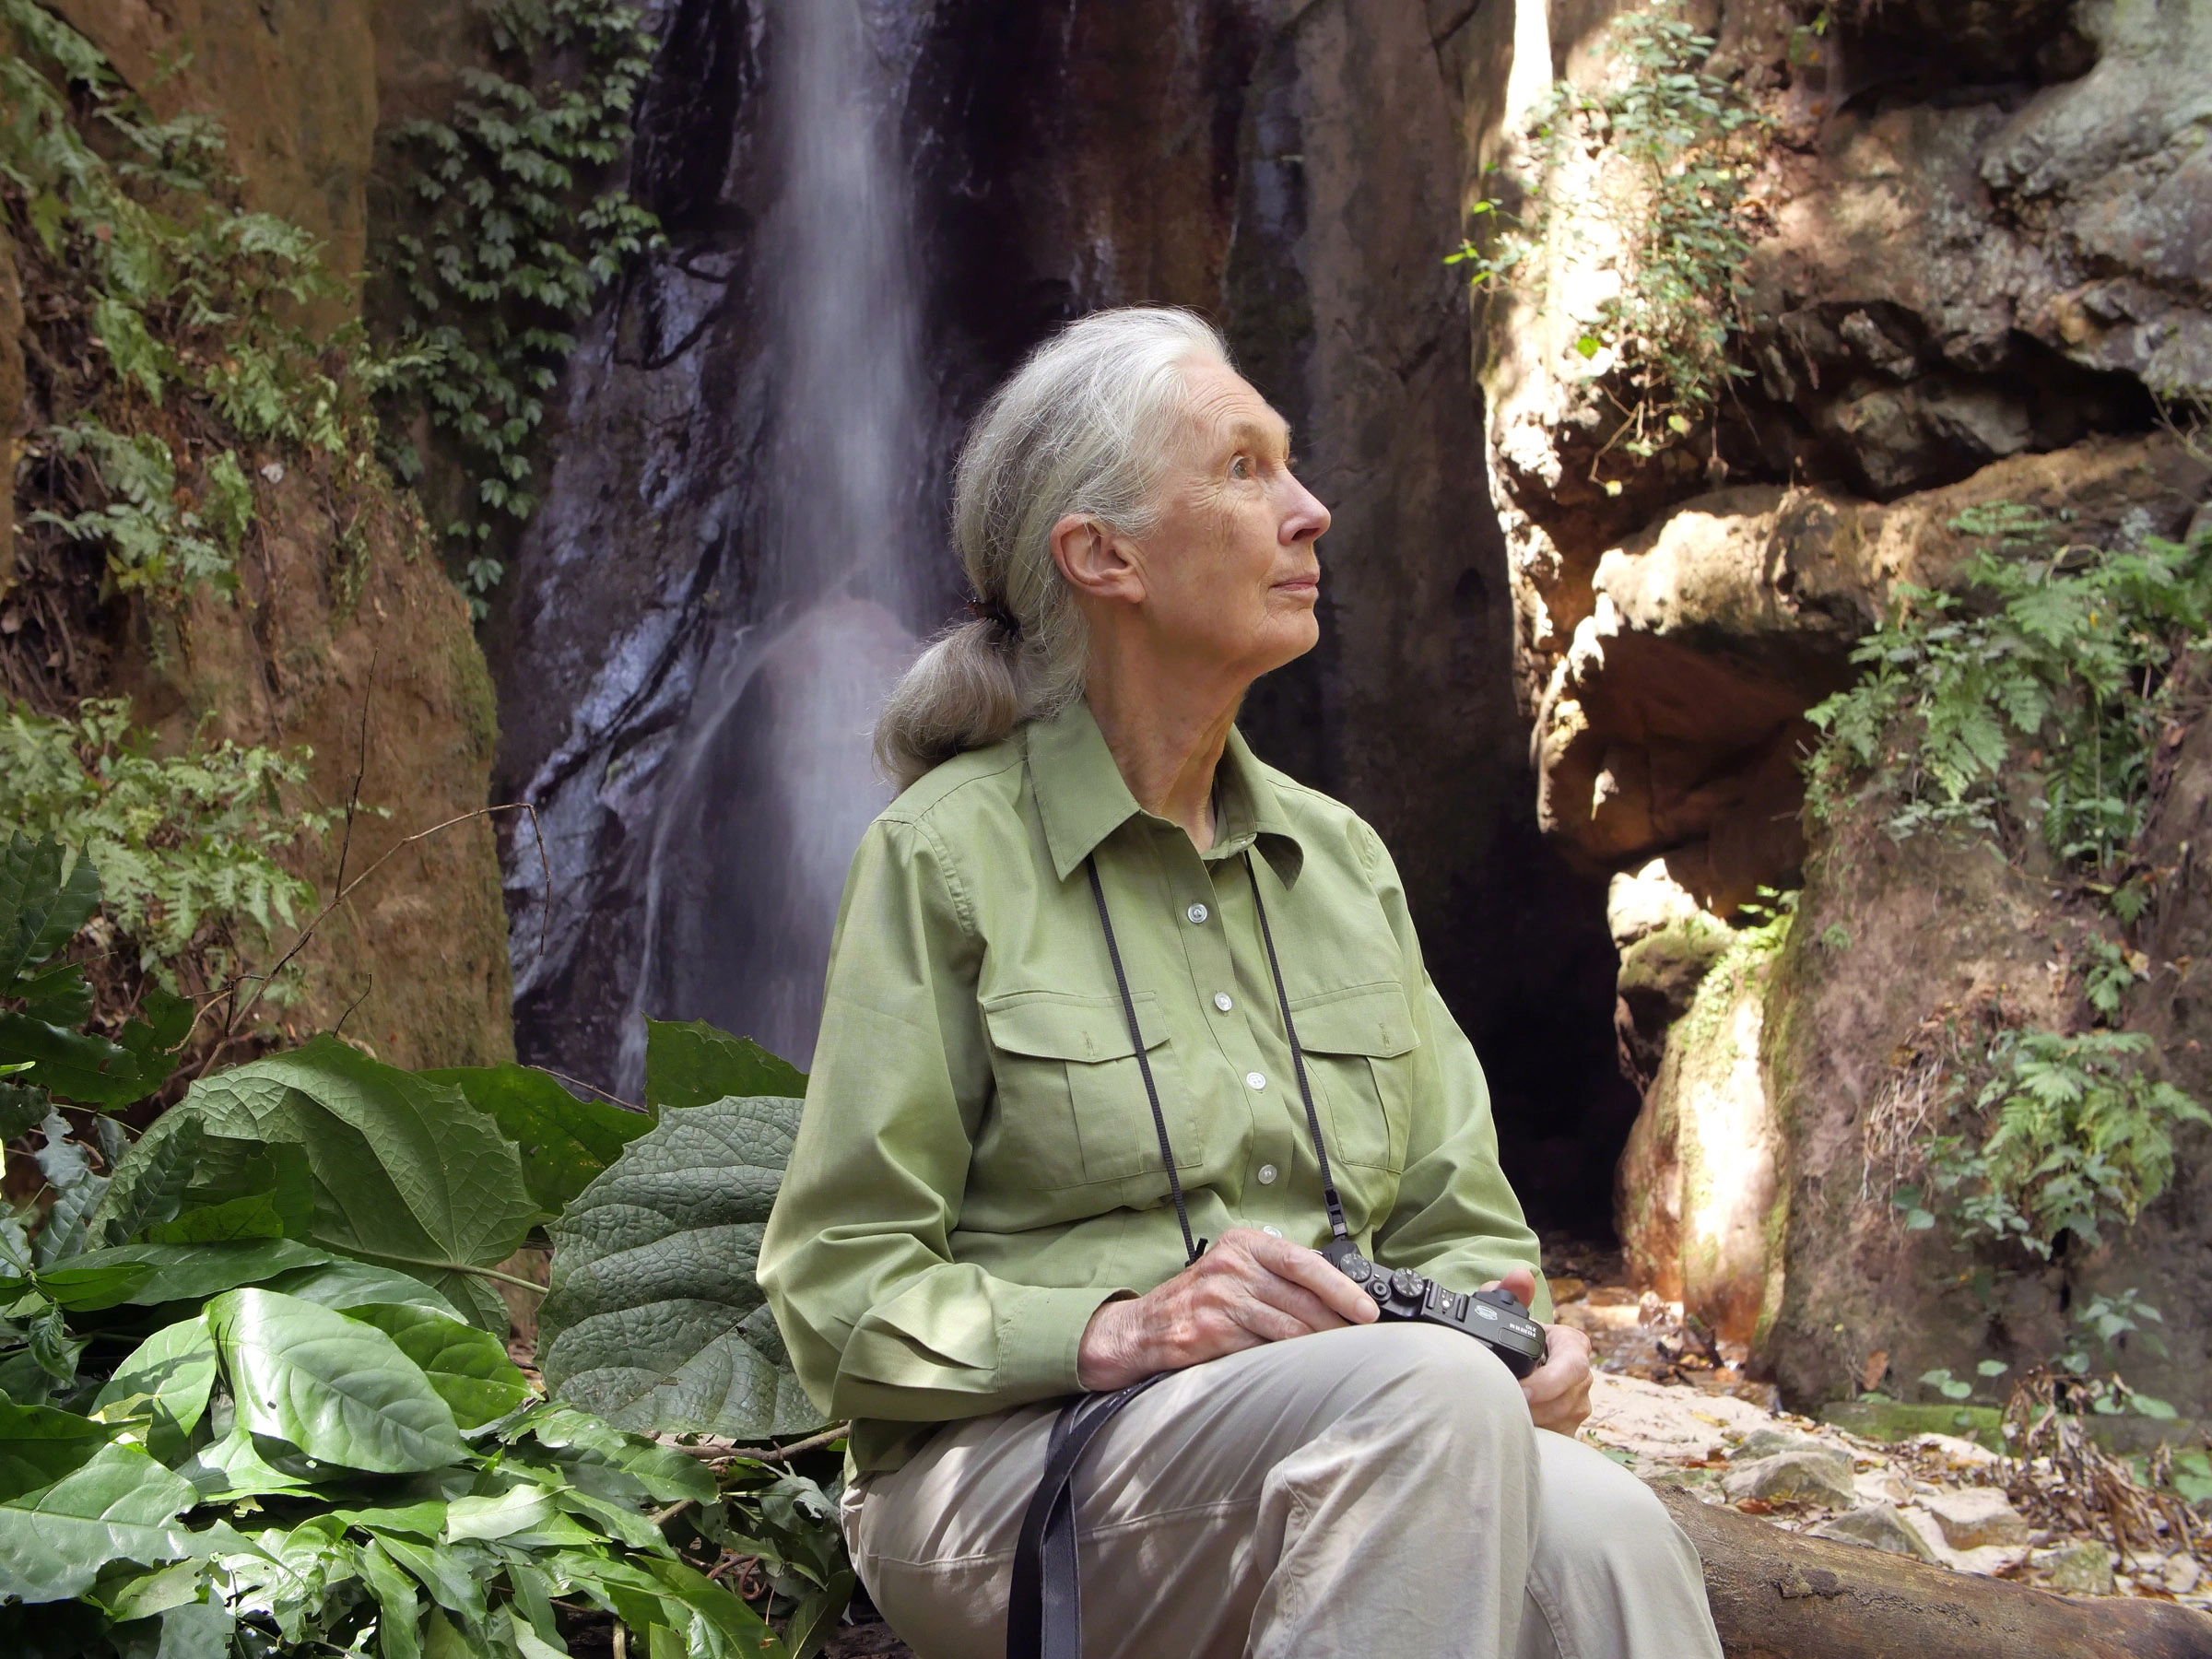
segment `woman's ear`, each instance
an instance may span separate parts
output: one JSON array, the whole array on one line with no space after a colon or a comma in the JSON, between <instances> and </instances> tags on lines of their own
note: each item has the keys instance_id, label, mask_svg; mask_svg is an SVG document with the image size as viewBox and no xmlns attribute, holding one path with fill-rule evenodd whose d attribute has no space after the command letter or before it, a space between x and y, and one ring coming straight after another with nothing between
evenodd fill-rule
<instances>
[{"instance_id":1,"label":"woman's ear","mask_svg":"<svg viewBox=\"0 0 2212 1659\"><path fill-rule=\"evenodd\" d=\"M1061 519L1053 528L1050 544L1054 561L1065 580L1082 597L1139 604L1146 595L1145 581L1132 544L1095 518L1071 514Z\"/></svg>"}]
</instances>

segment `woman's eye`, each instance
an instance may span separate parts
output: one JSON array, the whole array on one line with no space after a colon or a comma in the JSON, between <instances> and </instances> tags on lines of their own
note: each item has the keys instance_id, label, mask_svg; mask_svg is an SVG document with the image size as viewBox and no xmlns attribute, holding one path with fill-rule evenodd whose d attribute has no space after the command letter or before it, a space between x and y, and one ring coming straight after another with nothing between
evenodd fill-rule
<instances>
[{"instance_id":1,"label":"woman's eye","mask_svg":"<svg viewBox=\"0 0 2212 1659\"><path fill-rule=\"evenodd\" d=\"M1253 476L1250 457L1240 455L1232 460L1230 467L1230 476L1237 480L1248 479Z\"/></svg>"}]
</instances>

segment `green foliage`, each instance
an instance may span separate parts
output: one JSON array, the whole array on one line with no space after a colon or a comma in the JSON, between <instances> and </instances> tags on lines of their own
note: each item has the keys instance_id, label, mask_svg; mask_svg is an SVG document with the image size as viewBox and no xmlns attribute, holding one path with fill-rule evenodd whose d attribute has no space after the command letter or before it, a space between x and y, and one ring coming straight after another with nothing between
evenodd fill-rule
<instances>
[{"instance_id":1,"label":"green foliage","mask_svg":"<svg viewBox=\"0 0 2212 1659\"><path fill-rule=\"evenodd\" d=\"M2095 1030L2071 1036L2042 1030L2004 1030L1991 1041L1978 1088L1970 1078L1955 1081L1945 1101L1946 1128L1934 1138L1927 1154L1927 1190L1900 1186L1896 1198L1912 1228L1933 1227L1941 1210L1968 1242L2013 1243L2047 1261L2062 1233L2070 1233L2093 1247L2102 1243L2105 1228L2132 1224L2143 1206L2165 1190L2173 1171L2172 1131L2185 1122L2212 1124L2212 1116L2186 1094L2142 1069L2151 1041L2144 1034Z\"/></svg>"},{"instance_id":2,"label":"green foliage","mask_svg":"<svg viewBox=\"0 0 2212 1659\"><path fill-rule=\"evenodd\" d=\"M84 37L31 0L0 0L0 18L19 44L0 65L0 196L18 237L43 258L68 292L89 345L104 356L116 388L100 416L87 412L33 437L29 454L82 471L70 510L35 512L29 523L56 525L72 538L104 547L116 588L172 604L209 581L230 584L239 547L253 517L253 490L232 449L218 447L186 468L173 447L148 428L152 409L190 406L242 440L315 450L361 465L373 449L366 394L388 383L397 368L375 359L358 327L319 336L292 320L302 305L340 296L344 288L323 267L319 244L297 225L236 206L220 127L201 114L158 120Z\"/></svg>"},{"instance_id":3,"label":"green foliage","mask_svg":"<svg viewBox=\"0 0 2212 1659\"><path fill-rule=\"evenodd\" d=\"M251 1150L300 1148L305 1157L312 1201L304 1236L334 1253L415 1272L487 1329L505 1330L506 1312L485 1273L515 1253L538 1212L524 1188L519 1154L491 1119L471 1109L462 1090L381 1065L331 1037L196 1082L181 1103L157 1121L117 1172L106 1210L129 1203L178 1215L189 1196L195 1209L273 1191L282 1171L277 1159L257 1166ZM166 1141L179 1134L205 1137L197 1156L183 1171L158 1177L176 1201L156 1204L151 1190Z\"/></svg>"},{"instance_id":4,"label":"green foliage","mask_svg":"<svg viewBox=\"0 0 2212 1659\"><path fill-rule=\"evenodd\" d=\"M70 860L50 834L36 841L16 830L0 859L0 1138L13 1138L41 1120L51 1125L53 1096L88 1105L120 1107L155 1093L174 1069L173 1052L190 1029L192 1005L156 990L146 1000L147 1019L129 1021L115 1041L85 1030L94 998L81 967L60 954L96 912L101 882L88 856ZM49 1126L48 1182L65 1196L94 1178L85 1159L70 1153L65 1124L57 1136Z\"/></svg>"},{"instance_id":5,"label":"green foliage","mask_svg":"<svg viewBox=\"0 0 2212 1659\"><path fill-rule=\"evenodd\" d=\"M1561 80L1539 113L1535 135L1539 159L1527 212L1516 218L1499 199L1485 199L1474 210L1498 227L1479 246L1471 239L1450 262L1466 264L1475 287L1488 291L1523 282L1524 270L1541 268L1540 251L1570 220L1566 193L1572 189L1571 213L1595 216L1618 241L1618 291L1598 304L1575 348L1587 360L1610 351L1606 388L1624 417L1606 445L1641 458L1688 434L1711 413L1729 380L1745 372L1728 351L1744 314L1755 218L1746 190L1771 124L1735 86L1703 70L1716 44L1664 6L1618 16L1610 29L1619 71L1608 90L1592 96Z\"/></svg>"},{"instance_id":6,"label":"green foliage","mask_svg":"<svg viewBox=\"0 0 2212 1659\"><path fill-rule=\"evenodd\" d=\"M629 257L656 241L658 220L621 191L597 187L628 140L631 106L651 62L652 38L640 30L638 12L617 0L503 0L490 12L494 46L508 74L463 69L464 96L446 123L409 122L398 140L414 156L420 221L395 238L383 261L400 297L400 333L413 361L406 391L456 443L468 482L468 515L453 523L464 587L478 618L504 569L487 550L495 512L524 520L535 506L528 446L559 369L575 345L571 330ZM401 470L410 475L418 461L406 451Z\"/></svg>"},{"instance_id":7,"label":"green foliage","mask_svg":"<svg viewBox=\"0 0 2212 1659\"><path fill-rule=\"evenodd\" d=\"M731 1098L758 1097L804 1098L807 1079L797 1069L749 1039L737 1039L703 1022L648 1021L645 1097L651 1110L699 1106Z\"/></svg>"},{"instance_id":8,"label":"green foliage","mask_svg":"<svg viewBox=\"0 0 2212 1659\"><path fill-rule=\"evenodd\" d=\"M1759 971L1784 947L1794 927L1800 894L1761 886L1755 900L1739 906L1739 925L1700 982L1690 1008L1682 1022L1685 1045L1693 1052L1706 1050L1721 1041L1727 1016Z\"/></svg>"},{"instance_id":9,"label":"green foliage","mask_svg":"<svg viewBox=\"0 0 2212 1659\"><path fill-rule=\"evenodd\" d=\"M801 1101L789 1096L728 1097L700 1106L664 1108L659 1124L586 1189L551 1230L556 1245L548 1297L540 1312L541 1363L549 1387L621 1426L654 1425L745 1439L806 1431L823 1421L798 1386L754 1276L759 1242L797 1124Z\"/></svg>"},{"instance_id":10,"label":"green foliage","mask_svg":"<svg viewBox=\"0 0 2212 1659\"><path fill-rule=\"evenodd\" d=\"M557 1215L621 1154L624 1147L652 1127L653 1117L572 1096L549 1075L531 1067L509 1064L490 1067L434 1070L419 1074L427 1083L452 1085L497 1124L500 1133L517 1143L523 1161L524 1178L533 1202L547 1218Z\"/></svg>"},{"instance_id":11,"label":"green foliage","mask_svg":"<svg viewBox=\"0 0 2212 1659\"><path fill-rule=\"evenodd\" d=\"M2153 537L2134 552L2059 546L2063 524L2036 511L2003 503L1961 514L1950 527L1984 543L1964 568L1969 592L1960 595L1900 585L1893 612L1853 650L1863 678L1807 713L1825 736L1808 764L1808 806L1818 818L1833 818L1848 800L1882 800L1893 836L1952 827L1999 834L2019 783L2031 792L2023 807L2055 856L2092 874L2111 868L2140 830L2155 746L2170 717L2174 665L2212 626L2212 539L2186 547Z\"/></svg>"},{"instance_id":12,"label":"green foliage","mask_svg":"<svg viewBox=\"0 0 2212 1659\"><path fill-rule=\"evenodd\" d=\"M311 884L283 869L278 858L303 835L320 835L330 824L329 815L301 808L284 798L305 782L304 758L224 742L158 758L123 700L87 699L75 721L41 717L18 709L0 717L0 818L82 849L105 881L107 915L137 947L139 967L174 990L188 961L211 988L237 971L242 943L265 943L274 926L293 924L316 896Z\"/></svg>"},{"instance_id":13,"label":"green foliage","mask_svg":"<svg viewBox=\"0 0 2212 1659\"><path fill-rule=\"evenodd\" d=\"M481 1282L535 1210L518 1151L461 1086L413 1077L326 1039L203 1081L134 1147L104 1141L113 1169L88 1229L20 1206L0 1227L0 1649L127 1659L154 1653L262 1656L311 1652L538 1659L568 1651L582 1616L607 1616L629 1629L631 1651L669 1659L800 1659L816 1649L852 1592L830 1490L767 1460L737 1456L720 1482L703 1461L536 1394L497 1335L470 1324L436 1287ZM271 1197L264 1216L309 1235L171 1241L182 1225L237 1203L247 1188ZM0 913L0 947L23 956L87 911L82 897ZM783 1632L703 1570L735 1553L753 1558ZM41 1165L78 1188L96 1156L54 1116ZM538 1098L534 1124L592 1123ZM448 1259L394 1265L400 1241ZM309 1188L307 1203L276 1200L288 1182Z\"/></svg>"},{"instance_id":14,"label":"green foliage","mask_svg":"<svg viewBox=\"0 0 2212 1659\"><path fill-rule=\"evenodd\" d=\"M65 460L82 457L90 463L107 498L104 505L72 515L34 510L30 523L54 524L75 540L106 546L109 571L117 591L183 594L205 583L235 588L235 561L241 540L253 517L253 497L232 452L224 451L204 469L208 488L207 513L180 505L176 467L168 443L151 432L126 439L89 420L50 429L44 439L50 453Z\"/></svg>"}]
</instances>

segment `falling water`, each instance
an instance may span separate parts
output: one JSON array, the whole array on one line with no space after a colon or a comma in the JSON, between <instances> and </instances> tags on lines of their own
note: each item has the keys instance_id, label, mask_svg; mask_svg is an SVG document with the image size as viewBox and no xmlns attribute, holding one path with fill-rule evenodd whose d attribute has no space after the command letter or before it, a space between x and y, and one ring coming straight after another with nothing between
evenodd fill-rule
<instances>
[{"instance_id":1,"label":"falling water","mask_svg":"<svg viewBox=\"0 0 2212 1659\"><path fill-rule=\"evenodd\" d=\"M633 1010L658 1018L705 1018L805 1064L810 1057L835 907L853 847L889 794L869 761L869 730L884 692L914 654L921 569L929 550L920 485L925 458L917 352L917 276L904 175L893 142L896 99L860 0L776 0L771 8L772 112L783 177L779 204L763 231L774 326L775 439L757 521L763 529L749 623L731 629L711 647L652 832L644 951ZM621 1069L633 1085L642 1071L642 1022L629 1020Z\"/></svg>"}]
</instances>

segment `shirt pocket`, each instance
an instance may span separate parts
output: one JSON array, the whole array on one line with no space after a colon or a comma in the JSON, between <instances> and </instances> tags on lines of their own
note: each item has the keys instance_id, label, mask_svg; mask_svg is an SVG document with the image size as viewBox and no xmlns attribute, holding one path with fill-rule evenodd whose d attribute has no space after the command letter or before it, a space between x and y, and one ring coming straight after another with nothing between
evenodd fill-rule
<instances>
[{"instance_id":1,"label":"shirt pocket","mask_svg":"<svg viewBox=\"0 0 2212 1659\"><path fill-rule=\"evenodd\" d=\"M1297 1034L1323 1106L1331 1160L1353 1166L1402 1172L1410 1121L1411 1062L1406 1058L1418 1045L1407 999L1400 983L1391 982L1356 986L1322 994L1293 1009Z\"/></svg>"},{"instance_id":2,"label":"shirt pocket","mask_svg":"<svg viewBox=\"0 0 2212 1659\"><path fill-rule=\"evenodd\" d=\"M1159 1137L1124 1006L1118 997L1092 997L1057 992L1028 991L995 997L982 1006L992 1046L1004 1147L1048 1187L1116 1181L1161 1171ZM1132 995L1148 1061L1179 1167L1197 1162L1196 1138L1164 1011L1153 992Z\"/></svg>"}]
</instances>

